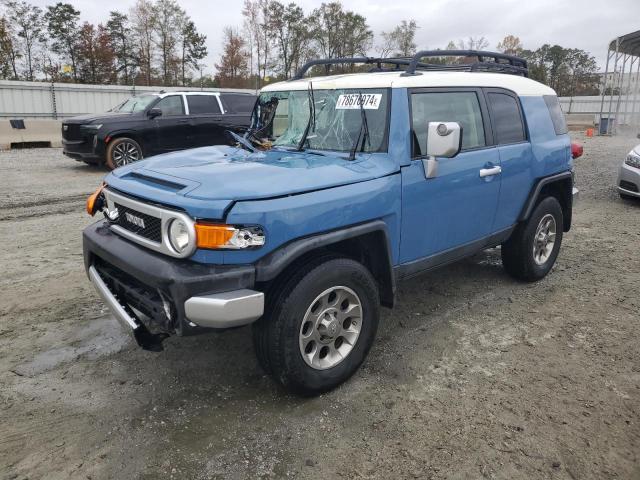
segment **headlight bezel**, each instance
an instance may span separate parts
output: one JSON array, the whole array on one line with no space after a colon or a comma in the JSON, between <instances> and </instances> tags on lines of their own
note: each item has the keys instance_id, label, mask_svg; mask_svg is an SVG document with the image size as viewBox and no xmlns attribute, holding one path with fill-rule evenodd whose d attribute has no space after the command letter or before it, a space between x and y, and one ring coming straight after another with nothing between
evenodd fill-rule
<instances>
[{"instance_id":1,"label":"headlight bezel","mask_svg":"<svg viewBox=\"0 0 640 480\"><path fill-rule=\"evenodd\" d=\"M256 225L232 225L212 223L201 221L195 224L197 248L207 250L248 250L262 247L266 242L265 230L262 226Z\"/></svg>"},{"instance_id":2,"label":"headlight bezel","mask_svg":"<svg viewBox=\"0 0 640 480\"><path fill-rule=\"evenodd\" d=\"M640 155L634 151L631 151L626 157L624 163L629 166L635 168L640 169Z\"/></svg>"},{"instance_id":3,"label":"headlight bezel","mask_svg":"<svg viewBox=\"0 0 640 480\"><path fill-rule=\"evenodd\" d=\"M167 229L167 238L170 246L177 254L181 255L190 248L193 242L190 232L189 224L180 218L174 218L168 222ZM184 229L180 232L174 231L178 228ZM180 239L176 236L181 236L184 237ZM179 245L183 243L183 247Z\"/></svg>"}]
</instances>

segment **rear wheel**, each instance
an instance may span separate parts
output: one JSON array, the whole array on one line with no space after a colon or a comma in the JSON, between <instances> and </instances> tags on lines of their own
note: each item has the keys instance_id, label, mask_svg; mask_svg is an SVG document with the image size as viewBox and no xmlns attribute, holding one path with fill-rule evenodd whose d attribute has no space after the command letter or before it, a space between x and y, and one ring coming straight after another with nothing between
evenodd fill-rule
<instances>
[{"instance_id":1,"label":"rear wheel","mask_svg":"<svg viewBox=\"0 0 640 480\"><path fill-rule=\"evenodd\" d=\"M379 320L379 297L376 283L369 271L361 264L350 259L333 257L317 260L303 267L286 281L270 300L264 317L253 325L255 351L263 368L288 390L304 395L316 395L334 388L349 378L362 364L374 340Z\"/></svg>"},{"instance_id":2,"label":"rear wheel","mask_svg":"<svg viewBox=\"0 0 640 480\"><path fill-rule=\"evenodd\" d=\"M528 220L518 225L508 241L503 244L501 251L503 265L506 271L515 278L526 281L536 281L546 276L553 266L558 255L562 240L563 230L563 215L561 205L555 197L546 197L539 202Z\"/></svg>"},{"instance_id":3,"label":"rear wheel","mask_svg":"<svg viewBox=\"0 0 640 480\"><path fill-rule=\"evenodd\" d=\"M143 158L142 149L136 141L127 137L121 137L113 140L108 144L106 151L106 164L108 168L112 170L119 167L129 164L142 159Z\"/></svg>"}]
</instances>

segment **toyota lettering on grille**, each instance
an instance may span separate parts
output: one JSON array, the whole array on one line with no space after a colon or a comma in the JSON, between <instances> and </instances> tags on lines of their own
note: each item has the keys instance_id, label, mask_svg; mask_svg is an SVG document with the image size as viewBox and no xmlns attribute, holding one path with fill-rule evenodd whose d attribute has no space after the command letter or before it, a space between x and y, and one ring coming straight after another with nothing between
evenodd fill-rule
<instances>
[{"instance_id":1,"label":"toyota lettering on grille","mask_svg":"<svg viewBox=\"0 0 640 480\"><path fill-rule=\"evenodd\" d=\"M128 212L125 212L125 217L128 222L141 228L145 228L145 224L143 219L132 214Z\"/></svg>"}]
</instances>

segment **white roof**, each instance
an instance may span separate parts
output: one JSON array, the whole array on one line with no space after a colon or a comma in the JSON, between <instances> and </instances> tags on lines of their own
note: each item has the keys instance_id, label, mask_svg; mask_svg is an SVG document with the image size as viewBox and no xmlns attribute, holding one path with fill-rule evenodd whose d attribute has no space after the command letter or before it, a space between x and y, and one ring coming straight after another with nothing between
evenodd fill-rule
<instances>
[{"instance_id":1,"label":"white roof","mask_svg":"<svg viewBox=\"0 0 640 480\"><path fill-rule=\"evenodd\" d=\"M402 72L390 72L358 73L306 78L297 80L274 83L264 87L262 91L306 90L310 81L315 89L393 88L448 87L496 87L508 89L520 96L556 95L554 90L543 84L525 77L510 74L475 72L423 72L409 76L401 76Z\"/></svg>"}]
</instances>

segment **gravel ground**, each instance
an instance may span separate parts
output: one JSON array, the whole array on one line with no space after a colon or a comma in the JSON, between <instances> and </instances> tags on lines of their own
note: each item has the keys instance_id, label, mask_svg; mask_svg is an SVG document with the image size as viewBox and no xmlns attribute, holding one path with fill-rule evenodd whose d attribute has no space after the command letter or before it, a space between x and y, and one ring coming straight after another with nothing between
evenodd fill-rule
<instances>
[{"instance_id":1,"label":"gravel ground","mask_svg":"<svg viewBox=\"0 0 640 480\"><path fill-rule=\"evenodd\" d=\"M162 354L139 351L109 315L84 276L81 251L81 229L92 221L83 212L84 196L95 188L104 172L73 162L54 149L0 153L0 339L0 478L17 479L298 478L469 478L640 479L640 355L639 351L640 203L620 200L614 188L617 166L636 140L625 138L578 138L585 143L585 156L576 162L581 198L554 271L538 284L522 284L509 279L500 266L499 251L494 249L401 285L397 309L384 311L378 338L362 370L338 390L315 399L300 399L287 395L264 375L254 359L248 328L208 336L169 339Z\"/></svg>"}]
</instances>

